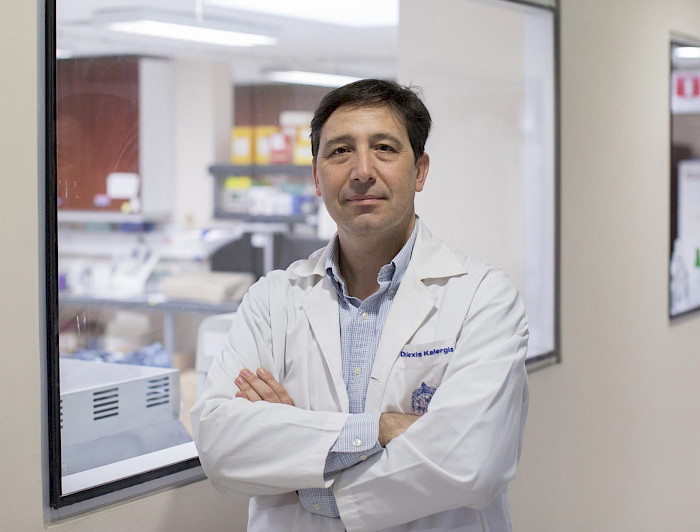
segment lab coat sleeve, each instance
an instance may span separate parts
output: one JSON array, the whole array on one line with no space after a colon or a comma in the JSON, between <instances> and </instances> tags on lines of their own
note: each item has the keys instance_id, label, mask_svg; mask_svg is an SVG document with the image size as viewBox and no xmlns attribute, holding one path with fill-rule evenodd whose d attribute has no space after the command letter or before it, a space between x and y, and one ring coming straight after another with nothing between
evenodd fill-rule
<instances>
[{"instance_id":1,"label":"lab coat sleeve","mask_svg":"<svg viewBox=\"0 0 700 532\"><path fill-rule=\"evenodd\" d=\"M528 328L523 305L510 280L501 272L491 272L481 280L466 316L461 333L443 379L432 399L427 412L402 435L390 442L383 452L341 473L335 480L334 491L341 518L347 530L378 530L444 511L461 507L484 509L514 477L521 446L528 401L528 389L525 365Z\"/></svg>"},{"instance_id":2,"label":"lab coat sleeve","mask_svg":"<svg viewBox=\"0 0 700 532\"><path fill-rule=\"evenodd\" d=\"M348 413L311 411L288 405L249 401L235 396L238 389L234 381L242 368L254 370L265 366L279 381L284 362L273 358L268 279L262 279L250 289L234 318L225 348L220 356L215 359L209 371L204 391L191 412L195 441L203 469L213 484L223 492L248 496L279 494L304 488L325 487L324 468L329 450L337 438L347 418Z\"/></svg>"}]
</instances>

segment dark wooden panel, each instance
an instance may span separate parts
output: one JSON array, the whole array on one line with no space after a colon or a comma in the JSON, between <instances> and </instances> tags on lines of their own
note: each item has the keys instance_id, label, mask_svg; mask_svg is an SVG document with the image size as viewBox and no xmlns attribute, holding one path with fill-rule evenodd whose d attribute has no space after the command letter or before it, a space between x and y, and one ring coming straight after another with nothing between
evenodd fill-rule
<instances>
[{"instance_id":1,"label":"dark wooden panel","mask_svg":"<svg viewBox=\"0 0 700 532\"><path fill-rule=\"evenodd\" d=\"M281 111L314 111L325 94L329 92L332 88L305 85L283 84L273 84L269 85L237 85L234 89L234 123L238 126L271 125L277 125Z\"/></svg>"},{"instance_id":2,"label":"dark wooden panel","mask_svg":"<svg viewBox=\"0 0 700 532\"><path fill-rule=\"evenodd\" d=\"M95 196L106 195L106 177L113 172L139 172L139 80L138 57L117 57L112 58L86 58L61 60L57 62L57 173L59 208L63 210L98 210L119 211L124 200L112 200L108 206L95 206Z\"/></svg>"}]
</instances>

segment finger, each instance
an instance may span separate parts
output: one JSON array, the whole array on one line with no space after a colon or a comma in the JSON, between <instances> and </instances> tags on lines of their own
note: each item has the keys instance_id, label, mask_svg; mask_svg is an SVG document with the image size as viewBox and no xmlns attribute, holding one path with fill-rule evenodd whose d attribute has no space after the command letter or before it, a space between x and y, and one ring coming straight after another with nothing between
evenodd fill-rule
<instances>
[{"instance_id":1,"label":"finger","mask_svg":"<svg viewBox=\"0 0 700 532\"><path fill-rule=\"evenodd\" d=\"M238 397L238 393L243 393L248 400L253 401L259 401L263 399L260 396L241 375L234 380L240 391L235 395Z\"/></svg>"},{"instance_id":2,"label":"finger","mask_svg":"<svg viewBox=\"0 0 700 532\"><path fill-rule=\"evenodd\" d=\"M236 391L235 397L239 398L248 399L247 395L243 392L242 391L238 391L237 393Z\"/></svg>"},{"instance_id":3,"label":"finger","mask_svg":"<svg viewBox=\"0 0 700 532\"><path fill-rule=\"evenodd\" d=\"M239 377L244 379L251 388L261 399L271 403L281 403L280 399L271 387L248 369L243 369L240 373Z\"/></svg>"},{"instance_id":4,"label":"finger","mask_svg":"<svg viewBox=\"0 0 700 532\"><path fill-rule=\"evenodd\" d=\"M257 371L257 376L269 386L273 391L279 399L280 402L288 405L293 406L294 404L291 398L288 394L286 390L265 368L259 368Z\"/></svg>"}]
</instances>

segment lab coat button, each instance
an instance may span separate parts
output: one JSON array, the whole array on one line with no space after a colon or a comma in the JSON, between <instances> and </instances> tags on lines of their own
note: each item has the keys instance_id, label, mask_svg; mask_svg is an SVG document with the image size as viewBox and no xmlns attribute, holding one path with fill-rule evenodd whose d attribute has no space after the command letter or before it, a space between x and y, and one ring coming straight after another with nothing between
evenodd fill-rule
<instances>
[{"instance_id":1,"label":"lab coat button","mask_svg":"<svg viewBox=\"0 0 700 532\"><path fill-rule=\"evenodd\" d=\"M362 373L362 369L361 367L357 367L354 369L354 373L357 375L360 375Z\"/></svg>"},{"instance_id":2,"label":"lab coat button","mask_svg":"<svg viewBox=\"0 0 700 532\"><path fill-rule=\"evenodd\" d=\"M355 439L353 442L353 444L355 447L359 447L362 443L363 442L359 439Z\"/></svg>"}]
</instances>

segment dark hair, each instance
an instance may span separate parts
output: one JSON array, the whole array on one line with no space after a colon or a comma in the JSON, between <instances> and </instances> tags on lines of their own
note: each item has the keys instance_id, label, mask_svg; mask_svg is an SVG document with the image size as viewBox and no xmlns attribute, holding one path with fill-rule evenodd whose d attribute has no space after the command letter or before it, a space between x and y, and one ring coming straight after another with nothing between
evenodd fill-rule
<instances>
[{"instance_id":1,"label":"dark hair","mask_svg":"<svg viewBox=\"0 0 700 532\"><path fill-rule=\"evenodd\" d=\"M311 144L312 154L315 160L318 153L322 128L334 111L343 106L352 106L359 107L388 105L405 126L416 161L423 155L425 145L431 126L431 118L429 112L414 88L400 85L394 82L376 79L364 79L345 85L330 92L323 98L315 112L311 124Z\"/></svg>"}]
</instances>

